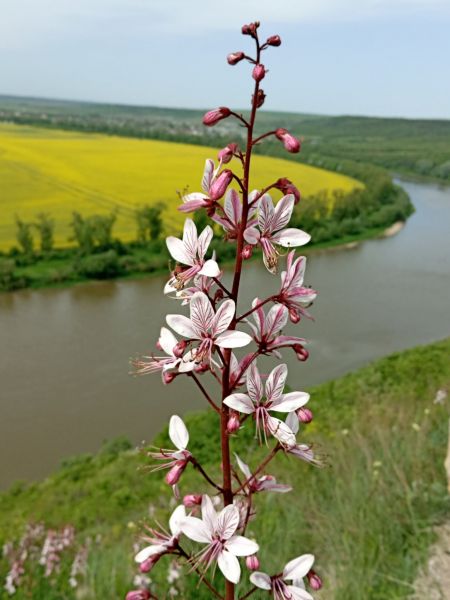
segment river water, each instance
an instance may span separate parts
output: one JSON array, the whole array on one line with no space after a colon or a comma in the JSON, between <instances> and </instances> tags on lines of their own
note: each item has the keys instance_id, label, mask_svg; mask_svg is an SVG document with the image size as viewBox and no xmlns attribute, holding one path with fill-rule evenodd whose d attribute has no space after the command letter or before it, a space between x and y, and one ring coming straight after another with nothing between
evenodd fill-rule
<instances>
[{"instance_id":1,"label":"river water","mask_svg":"<svg viewBox=\"0 0 450 600\"><path fill-rule=\"evenodd\" d=\"M166 312L179 312L178 302L162 297L163 278L150 278L143 280L93 283L60 290L22 291L0 296L0 488L18 479L34 479L50 473L64 457L98 449L103 440L124 434L135 442L151 439L172 414L203 407L204 403L191 380L180 378L168 386L162 386L159 374L133 378L128 373L130 356L151 351ZM306 283L320 291L313 309L315 322L305 322L290 330L309 339L310 360L300 364L291 351L285 354L290 372L289 383L295 389L301 389L353 370L380 356L450 335L450 190L431 185L402 182L417 209L403 230L393 237L365 242L353 249L314 253L309 256ZM254 261L247 265L243 280L245 288L244 301L271 294L278 288L279 280Z\"/></svg>"}]
</instances>

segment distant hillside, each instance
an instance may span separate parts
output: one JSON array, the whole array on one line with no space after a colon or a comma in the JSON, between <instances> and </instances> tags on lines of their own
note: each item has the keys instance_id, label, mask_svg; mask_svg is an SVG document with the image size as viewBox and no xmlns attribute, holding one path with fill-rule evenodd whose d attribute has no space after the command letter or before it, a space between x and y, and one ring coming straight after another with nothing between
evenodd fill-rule
<instances>
[{"instance_id":1,"label":"distant hillside","mask_svg":"<svg viewBox=\"0 0 450 600\"><path fill-rule=\"evenodd\" d=\"M348 172L343 162L348 161L377 165L390 170L410 175L423 176L442 181L450 181L450 120L438 120L336 116L327 116L263 111L258 116L258 131L284 126L303 138L303 149L299 157L300 161L337 170ZM231 119L222 122L214 128L206 129L201 122L202 110L175 109L154 107L144 107L4 96L0 96L0 120L33 125L156 139L173 140L199 144L216 146L230 141L230 137L241 139L243 131L236 121ZM279 155L283 150L276 141L267 141L259 150L265 154Z\"/></svg>"}]
</instances>

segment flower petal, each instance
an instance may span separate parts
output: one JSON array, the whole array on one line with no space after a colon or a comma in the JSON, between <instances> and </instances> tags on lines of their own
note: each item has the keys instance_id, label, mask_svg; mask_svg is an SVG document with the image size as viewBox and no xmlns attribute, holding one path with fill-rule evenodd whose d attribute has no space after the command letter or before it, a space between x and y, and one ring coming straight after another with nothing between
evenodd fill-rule
<instances>
[{"instance_id":1,"label":"flower petal","mask_svg":"<svg viewBox=\"0 0 450 600\"><path fill-rule=\"evenodd\" d=\"M182 521L186 518L186 510L184 505L180 505L175 508L169 520L169 527L171 532L173 536L177 536L181 531L181 525Z\"/></svg>"},{"instance_id":2,"label":"flower petal","mask_svg":"<svg viewBox=\"0 0 450 600\"><path fill-rule=\"evenodd\" d=\"M272 231L276 232L283 228L288 224L291 217L295 201L295 198L293 194L288 194L279 200L275 208L272 223Z\"/></svg>"},{"instance_id":3,"label":"flower petal","mask_svg":"<svg viewBox=\"0 0 450 600\"><path fill-rule=\"evenodd\" d=\"M181 521L180 526L181 531L188 537L194 541L202 543L210 543L212 540L211 534L205 523L201 519L194 517L189 516Z\"/></svg>"},{"instance_id":4,"label":"flower petal","mask_svg":"<svg viewBox=\"0 0 450 600\"><path fill-rule=\"evenodd\" d=\"M170 254L178 262L186 265L193 266L194 264L195 255L190 253L183 242L179 239L173 236L166 237L166 244Z\"/></svg>"},{"instance_id":5,"label":"flower petal","mask_svg":"<svg viewBox=\"0 0 450 600\"><path fill-rule=\"evenodd\" d=\"M290 428L295 435L298 433L299 429L299 420L295 412L292 412L287 415L287 417L285 421L286 425Z\"/></svg>"},{"instance_id":6,"label":"flower petal","mask_svg":"<svg viewBox=\"0 0 450 600\"><path fill-rule=\"evenodd\" d=\"M304 589L296 586L289 585L287 586L286 586L290 593L290 598L293 600L314 600L312 596Z\"/></svg>"},{"instance_id":7,"label":"flower petal","mask_svg":"<svg viewBox=\"0 0 450 600\"><path fill-rule=\"evenodd\" d=\"M239 195L236 190L230 188L227 192L225 197L224 208L225 213L233 224L236 225L240 222L242 214L242 205L240 201Z\"/></svg>"},{"instance_id":8,"label":"flower petal","mask_svg":"<svg viewBox=\"0 0 450 600\"><path fill-rule=\"evenodd\" d=\"M185 221L183 231L183 242L188 253L191 256L195 259L197 254L198 240L197 232L197 228L193 220L188 217Z\"/></svg>"},{"instance_id":9,"label":"flower petal","mask_svg":"<svg viewBox=\"0 0 450 600\"><path fill-rule=\"evenodd\" d=\"M285 364L280 364L272 370L268 377L266 381L265 387L266 395L267 400L271 402L276 402L281 395L284 388L288 372L287 365Z\"/></svg>"},{"instance_id":10,"label":"flower petal","mask_svg":"<svg viewBox=\"0 0 450 600\"><path fill-rule=\"evenodd\" d=\"M252 245L256 245L258 242L260 238L260 232L254 227L249 227L245 229L244 234L244 238L246 242Z\"/></svg>"},{"instance_id":11,"label":"flower petal","mask_svg":"<svg viewBox=\"0 0 450 600\"><path fill-rule=\"evenodd\" d=\"M144 548L136 554L135 558L135 562L140 563L144 562L146 560L151 556L162 553L167 549L164 545L151 545Z\"/></svg>"},{"instance_id":12,"label":"flower petal","mask_svg":"<svg viewBox=\"0 0 450 600\"><path fill-rule=\"evenodd\" d=\"M255 407L248 395L241 393L236 393L230 395L223 400L223 403L233 409L245 414L250 414L255 411Z\"/></svg>"},{"instance_id":13,"label":"flower petal","mask_svg":"<svg viewBox=\"0 0 450 600\"><path fill-rule=\"evenodd\" d=\"M211 185L214 172L214 163L212 159L206 159L205 164L203 175L201 183L201 186L205 193L209 192L210 185Z\"/></svg>"},{"instance_id":14,"label":"flower petal","mask_svg":"<svg viewBox=\"0 0 450 600\"><path fill-rule=\"evenodd\" d=\"M287 322L289 312L286 306L282 304L276 304L271 307L267 315L266 320L266 331L268 336L273 336L285 326Z\"/></svg>"},{"instance_id":15,"label":"flower petal","mask_svg":"<svg viewBox=\"0 0 450 600\"><path fill-rule=\"evenodd\" d=\"M267 419L267 426L270 433L284 446L289 448L295 445L296 441L295 435L286 423L274 417L270 416Z\"/></svg>"},{"instance_id":16,"label":"flower petal","mask_svg":"<svg viewBox=\"0 0 450 600\"><path fill-rule=\"evenodd\" d=\"M208 260L204 262L202 269L199 271L199 275L201 275L209 277L218 277L220 274L220 270L218 265L216 261L211 259Z\"/></svg>"},{"instance_id":17,"label":"flower petal","mask_svg":"<svg viewBox=\"0 0 450 600\"><path fill-rule=\"evenodd\" d=\"M190 301L190 314L191 320L194 326L199 333L206 333L211 326L214 318L214 312L210 302L205 293L201 292L196 292L192 297Z\"/></svg>"},{"instance_id":18,"label":"flower petal","mask_svg":"<svg viewBox=\"0 0 450 600\"><path fill-rule=\"evenodd\" d=\"M226 579L236 584L239 582L241 571L240 567L239 562L235 555L230 552L226 550L222 550L218 557L218 566L221 571Z\"/></svg>"},{"instance_id":19,"label":"flower petal","mask_svg":"<svg viewBox=\"0 0 450 600\"><path fill-rule=\"evenodd\" d=\"M271 581L270 576L262 572L258 572L256 571L251 574L249 578L251 582L257 587L261 589L267 590L271 590Z\"/></svg>"},{"instance_id":20,"label":"flower petal","mask_svg":"<svg viewBox=\"0 0 450 600\"><path fill-rule=\"evenodd\" d=\"M216 509L215 511L211 498L207 495L205 493L202 497L201 512L202 510L202 518L204 522L207 527L212 533L216 531L217 517Z\"/></svg>"},{"instance_id":21,"label":"flower petal","mask_svg":"<svg viewBox=\"0 0 450 600\"><path fill-rule=\"evenodd\" d=\"M203 259L206 253L210 243L213 237L213 230L208 224L202 232L198 238L197 245L197 250L199 258Z\"/></svg>"},{"instance_id":22,"label":"flower petal","mask_svg":"<svg viewBox=\"0 0 450 600\"><path fill-rule=\"evenodd\" d=\"M262 235L273 232L272 225L274 213L274 208L272 199L270 195L266 193L260 199L258 203L258 225Z\"/></svg>"},{"instance_id":23,"label":"flower petal","mask_svg":"<svg viewBox=\"0 0 450 600\"><path fill-rule=\"evenodd\" d=\"M300 556L293 559L286 564L283 570L283 578L290 580L303 578L309 571L312 568L315 558L312 554L305 554Z\"/></svg>"},{"instance_id":24,"label":"flower petal","mask_svg":"<svg viewBox=\"0 0 450 600\"><path fill-rule=\"evenodd\" d=\"M294 247L301 246L306 244L310 241L311 237L309 234L299 229L292 228L288 228L280 231L272 236L272 241L284 247Z\"/></svg>"},{"instance_id":25,"label":"flower petal","mask_svg":"<svg viewBox=\"0 0 450 600\"><path fill-rule=\"evenodd\" d=\"M213 319L211 327L211 333L213 337L215 337L223 332L227 329L231 322L235 313L235 302L230 299L223 302L218 309Z\"/></svg>"},{"instance_id":26,"label":"flower petal","mask_svg":"<svg viewBox=\"0 0 450 600\"><path fill-rule=\"evenodd\" d=\"M223 508L217 516L216 531L217 535L222 539L228 540L232 536L236 530L239 524L239 510L235 505L231 504Z\"/></svg>"},{"instance_id":27,"label":"flower petal","mask_svg":"<svg viewBox=\"0 0 450 600\"><path fill-rule=\"evenodd\" d=\"M263 388L259 371L255 360L250 366L247 372L246 381L248 394L254 403L259 403L263 396Z\"/></svg>"},{"instance_id":28,"label":"flower petal","mask_svg":"<svg viewBox=\"0 0 450 600\"><path fill-rule=\"evenodd\" d=\"M294 411L303 406L308 402L310 396L307 393L298 391L299 392L291 392L286 394L282 394L279 398L274 401L270 407L270 410L273 410L281 412L290 412Z\"/></svg>"},{"instance_id":29,"label":"flower petal","mask_svg":"<svg viewBox=\"0 0 450 600\"><path fill-rule=\"evenodd\" d=\"M173 354L173 350L176 344L177 344L177 340L173 334L168 328L162 327L160 332L160 336L158 342L164 352L170 356L174 356Z\"/></svg>"},{"instance_id":30,"label":"flower petal","mask_svg":"<svg viewBox=\"0 0 450 600\"><path fill-rule=\"evenodd\" d=\"M255 542L243 536L232 536L226 543L225 547L236 556L248 556L257 553L259 550L259 545Z\"/></svg>"},{"instance_id":31,"label":"flower petal","mask_svg":"<svg viewBox=\"0 0 450 600\"><path fill-rule=\"evenodd\" d=\"M223 333L216 338L215 343L218 347L229 348L242 347L248 345L252 340L251 336L244 332L232 330L228 330Z\"/></svg>"},{"instance_id":32,"label":"flower petal","mask_svg":"<svg viewBox=\"0 0 450 600\"><path fill-rule=\"evenodd\" d=\"M184 337L194 339L199 339L200 335L199 333L190 319L183 315L174 314L170 314L166 316L166 322L175 332Z\"/></svg>"},{"instance_id":33,"label":"flower petal","mask_svg":"<svg viewBox=\"0 0 450 600\"><path fill-rule=\"evenodd\" d=\"M173 443L177 449L182 450L186 449L189 441L189 434L187 429L182 419L177 415L173 415L170 420L169 427L169 436Z\"/></svg>"},{"instance_id":34,"label":"flower petal","mask_svg":"<svg viewBox=\"0 0 450 600\"><path fill-rule=\"evenodd\" d=\"M239 467L243 474L244 474L247 480L251 477L251 472L249 466L241 460L237 453L235 453L235 457Z\"/></svg>"}]
</instances>

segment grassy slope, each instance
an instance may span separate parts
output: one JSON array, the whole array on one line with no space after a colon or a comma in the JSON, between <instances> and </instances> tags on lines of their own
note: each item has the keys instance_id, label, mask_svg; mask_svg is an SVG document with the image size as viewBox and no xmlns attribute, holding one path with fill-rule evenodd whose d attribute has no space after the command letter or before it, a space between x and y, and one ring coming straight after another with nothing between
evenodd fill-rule
<instances>
[{"instance_id":1,"label":"grassy slope","mask_svg":"<svg viewBox=\"0 0 450 600\"><path fill-rule=\"evenodd\" d=\"M316 449L327 454L330 467L322 470L280 457L270 470L280 481L292 483L296 493L283 496L261 494L256 500L259 516L248 532L260 542L262 569L278 570L285 560L304 552L313 551L317 557L317 568L324 577L326 587L321 597L331 600L392 600L407 597L419 564L424 561L432 536L429 527L450 513L443 463L447 440L448 405L435 405L433 401L437 389L448 386L450 381L450 339L438 343L393 355L337 380L314 388L310 405L317 418L305 429L304 440L314 442ZM132 543L137 535L133 524L146 515L149 503L155 508L157 516L165 522L169 495L160 474L150 475L139 469L145 459L132 451L117 451L122 446L117 442L106 447L96 456L82 456L69 461L51 478L27 487L19 484L0 496L0 543L19 536L24 523L30 520L42 520L54 527L70 521L76 526L80 536L102 534L102 543L92 549L84 598L122 598L132 579ZM191 435L190 449L214 475L212 458L215 438L215 413L197 413L187 420ZM247 426L232 445L252 464L252 427ZM68 589L58 591L41 583L32 598L50 600L75 597ZM200 490L196 473L187 470L182 482L181 493ZM165 558L152 573L163 599L167 562ZM197 589L188 577L182 597L210 598L202 587ZM167 445L163 433L156 444ZM17 599L29 597L18 592ZM0 562L0 575L6 566Z\"/></svg>"},{"instance_id":2,"label":"grassy slope","mask_svg":"<svg viewBox=\"0 0 450 600\"><path fill-rule=\"evenodd\" d=\"M190 191L199 191L205 159L218 153L210 148L151 140L142 140L11 125L0 124L0 178L2 190L0 198L0 250L8 250L15 242L15 214L25 221L34 221L39 212L49 213L56 221L55 237L57 246L67 246L71 231L69 225L74 209L84 215L117 211L115 233L123 242L136 238L135 208L140 205L162 202L166 207L163 214L167 233L176 233L181 228L185 217L176 209L180 202L175 191L189 186ZM297 182L306 198L322 190L330 191L339 189L345 192L361 186L359 182L343 175L281 159L257 156L254 163L252 187L262 187L284 175ZM233 168L239 170L237 162Z\"/></svg>"}]
</instances>

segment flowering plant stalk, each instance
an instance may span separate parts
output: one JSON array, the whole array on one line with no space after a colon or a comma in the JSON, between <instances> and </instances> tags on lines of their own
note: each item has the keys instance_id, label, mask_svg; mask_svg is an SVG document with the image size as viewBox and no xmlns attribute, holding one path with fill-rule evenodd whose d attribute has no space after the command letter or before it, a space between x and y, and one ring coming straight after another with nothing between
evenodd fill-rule
<instances>
[{"instance_id":1,"label":"flowering plant stalk","mask_svg":"<svg viewBox=\"0 0 450 600\"><path fill-rule=\"evenodd\" d=\"M301 391L284 392L288 371L280 350L292 349L301 362L309 358L304 339L283 333L288 320L297 325L303 317L310 317L307 308L316 297L316 292L303 284L306 259L289 250L277 292L264 299L255 298L247 311L237 314L243 264L257 246L261 249L265 266L270 273L277 274L283 250L308 244L310 236L303 231L288 226L294 207L300 200L300 192L290 180L281 178L262 189L251 191L249 187L252 153L255 146L271 135L277 138L289 153L299 153L301 142L283 127L255 137L254 128L257 113L266 97L260 85L268 72L260 60L264 51L281 44L280 36L274 34L261 44L258 31L259 22L243 26L242 33L253 39L257 51L253 57L241 51L228 54L227 61L232 66L245 61L251 64L254 84L249 118L224 106L210 111L203 116L204 125L210 127L227 118L237 119L247 132L245 149L233 141L219 152L217 165L210 158L206 162L200 191L183 195L181 212L205 211L212 220L223 228L225 239L237 246L231 285L225 285L214 253L207 257L214 230L209 225L199 233L193 220L186 218L182 239L167 237L167 247L176 264L163 292L188 307L189 316L176 312L168 314L157 345L166 356L146 356L134 361L137 373L161 372L164 384L169 384L177 377L187 377L193 381L217 415L220 430L222 479L218 482L211 478L189 449L189 433L181 418L175 414L170 420L169 435L173 447L148 453L156 462L153 470L167 469L165 482L173 487L176 499L180 497L178 487L185 469L191 465L201 473L209 487L209 494L187 493L170 518L168 528L149 528L144 538L146 544L135 557L141 572L149 572L163 555L169 554L187 563L213 597L231 600L238 598L238 585L242 575L240 558L244 557L252 587L241 599L248 598L257 591L264 591L278 600L308 600L312 597L307 589L316 590L321 587L320 577L312 570L314 556L306 554L294 558L271 575L259 571L258 542L245 536L248 523L256 514L254 496L263 492L289 493L291 487L278 482L264 470L278 454L284 453L317 465L319 461L310 446L297 442L299 424L312 421L312 413L306 406L310 395ZM260 465L253 469L230 450L231 437L238 435L243 422L250 417L255 423L255 433L260 443L271 447ZM225 580L225 595L215 588L208 572L217 566ZM258 357L275 356L279 363L266 375L259 370ZM210 375L219 386L218 400L209 394L201 379ZM127 600L156 597L147 588L128 592ZM275 205L269 193L273 189L284 194ZM198 544L198 550L187 550L186 538ZM233 351L237 348L246 348L238 357ZM233 158L239 169L228 168Z\"/></svg>"}]
</instances>

